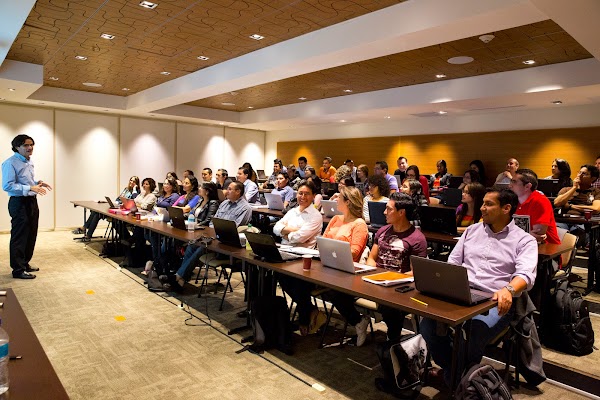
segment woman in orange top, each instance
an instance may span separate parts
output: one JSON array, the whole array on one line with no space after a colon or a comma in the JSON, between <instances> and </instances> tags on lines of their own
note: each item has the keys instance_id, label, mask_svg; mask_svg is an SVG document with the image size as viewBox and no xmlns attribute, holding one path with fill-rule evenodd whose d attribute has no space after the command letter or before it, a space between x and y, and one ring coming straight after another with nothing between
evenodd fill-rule
<instances>
[{"instance_id":1,"label":"woman in orange top","mask_svg":"<svg viewBox=\"0 0 600 400\"><path fill-rule=\"evenodd\" d=\"M350 243L353 260L358 262L366 246L368 237L368 226L362 218L363 202L363 196L358 188L345 186L341 188L337 201L338 210L344 214L334 216L328 225L322 237L345 241ZM349 324L355 326L357 334L357 346L361 346L365 342L367 334L367 330L370 320L369 318L361 315L354 306L354 297L345 293L333 292L330 296L330 300L340 313L346 320Z\"/></svg>"},{"instance_id":2,"label":"woman in orange top","mask_svg":"<svg viewBox=\"0 0 600 400\"><path fill-rule=\"evenodd\" d=\"M462 204L456 209L456 222L459 232L463 232L466 228L474 223L478 223L481 218L481 211L480 209L483 204L483 200L486 190L482 184L475 182L467 184L463 189L462 198Z\"/></svg>"}]
</instances>

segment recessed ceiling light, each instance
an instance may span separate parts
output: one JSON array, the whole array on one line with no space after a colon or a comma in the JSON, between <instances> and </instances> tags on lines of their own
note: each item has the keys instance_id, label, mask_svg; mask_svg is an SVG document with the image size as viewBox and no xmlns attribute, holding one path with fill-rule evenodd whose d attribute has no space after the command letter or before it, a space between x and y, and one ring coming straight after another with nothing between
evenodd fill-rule
<instances>
[{"instance_id":1,"label":"recessed ceiling light","mask_svg":"<svg viewBox=\"0 0 600 400\"><path fill-rule=\"evenodd\" d=\"M526 60L522 62L523 64L528 65L532 65L536 63L534 60Z\"/></svg>"},{"instance_id":2,"label":"recessed ceiling light","mask_svg":"<svg viewBox=\"0 0 600 400\"><path fill-rule=\"evenodd\" d=\"M116 37L115 36L110 34L104 33L99 36L104 39L111 40L112 40Z\"/></svg>"},{"instance_id":3,"label":"recessed ceiling light","mask_svg":"<svg viewBox=\"0 0 600 400\"><path fill-rule=\"evenodd\" d=\"M235 106L235 103L228 102L224 102L220 104L223 104L221 105L228 106Z\"/></svg>"},{"instance_id":4,"label":"recessed ceiling light","mask_svg":"<svg viewBox=\"0 0 600 400\"><path fill-rule=\"evenodd\" d=\"M225 123L224 122L220 122L219 125L224 125Z\"/></svg>"},{"instance_id":5,"label":"recessed ceiling light","mask_svg":"<svg viewBox=\"0 0 600 400\"><path fill-rule=\"evenodd\" d=\"M297 98L302 101L307 100L307 98L303 97L299 97L301 98Z\"/></svg>"},{"instance_id":6,"label":"recessed ceiling light","mask_svg":"<svg viewBox=\"0 0 600 400\"><path fill-rule=\"evenodd\" d=\"M203 56L198 56L197 59L204 61L209 60L209 57Z\"/></svg>"},{"instance_id":7,"label":"recessed ceiling light","mask_svg":"<svg viewBox=\"0 0 600 400\"><path fill-rule=\"evenodd\" d=\"M435 77L438 79L446 78L448 76L444 74L437 74Z\"/></svg>"},{"instance_id":8,"label":"recessed ceiling light","mask_svg":"<svg viewBox=\"0 0 600 400\"><path fill-rule=\"evenodd\" d=\"M264 39L264 36L258 34L254 34L249 36L250 38L256 40L260 40Z\"/></svg>"},{"instance_id":9,"label":"recessed ceiling light","mask_svg":"<svg viewBox=\"0 0 600 400\"><path fill-rule=\"evenodd\" d=\"M74 57L78 60L84 61L88 59L86 56L82 56L78 55Z\"/></svg>"},{"instance_id":10,"label":"recessed ceiling light","mask_svg":"<svg viewBox=\"0 0 600 400\"><path fill-rule=\"evenodd\" d=\"M441 111L443 110L439 111L438 112L439 115L444 115L448 113L447 111Z\"/></svg>"},{"instance_id":11,"label":"recessed ceiling light","mask_svg":"<svg viewBox=\"0 0 600 400\"><path fill-rule=\"evenodd\" d=\"M14 88L9 88L9 91L13 92L17 90Z\"/></svg>"},{"instance_id":12,"label":"recessed ceiling light","mask_svg":"<svg viewBox=\"0 0 600 400\"><path fill-rule=\"evenodd\" d=\"M58 79L60 78L52 76L48 78L50 79L48 80L56 81L60 80Z\"/></svg>"},{"instance_id":13,"label":"recessed ceiling light","mask_svg":"<svg viewBox=\"0 0 600 400\"><path fill-rule=\"evenodd\" d=\"M387 119L391 119L391 116L386 116L383 118Z\"/></svg>"},{"instance_id":14,"label":"recessed ceiling light","mask_svg":"<svg viewBox=\"0 0 600 400\"><path fill-rule=\"evenodd\" d=\"M342 119L343 120L341 120L338 122L344 123L348 121Z\"/></svg>"},{"instance_id":15,"label":"recessed ceiling light","mask_svg":"<svg viewBox=\"0 0 600 400\"><path fill-rule=\"evenodd\" d=\"M6 99L4 98L0 98L0 101L4 101Z\"/></svg>"},{"instance_id":16,"label":"recessed ceiling light","mask_svg":"<svg viewBox=\"0 0 600 400\"><path fill-rule=\"evenodd\" d=\"M253 109L255 107L251 106L246 107L249 109Z\"/></svg>"},{"instance_id":17,"label":"recessed ceiling light","mask_svg":"<svg viewBox=\"0 0 600 400\"><path fill-rule=\"evenodd\" d=\"M554 101L552 101L552 104L559 105L563 104L562 103L562 101L558 100Z\"/></svg>"},{"instance_id":18,"label":"recessed ceiling light","mask_svg":"<svg viewBox=\"0 0 600 400\"><path fill-rule=\"evenodd\" d=\"M344 90L343 91L343 92L347 93L351 93L354 91L350 89L346 89Z\"/></svg>"},{"instance_id":19,"label":"recessed ceiling light","mask_svg":"<svg viewBox=\"0 0 600 400\"><path fill-rule=\"evenodd\" d=\"M120 90L124 91L129 91L132 89L125 87Z\"/></svg>"},{"instance_id":20,"label":"recessed ceiling light","mask_svg":"<svg viewBox=\"0 0 600 400\"><path fill-rule=\"evenodd\" d=\"M102 87L102 84L91 82L84 82L83 84L84 86L93 87Z\"/></svg>"},{"instance_id":21,"label":"recessed ceiling light","mask_svg":"<svg viewBox=\"0 0 600 400\"><path fill-rule=\"evenodd\" d=\"M456 56L458 57L453 57L448 59L447 61L448 63L457 65L470 63L470 62L474 61L474 58L473 57L465 56Z\"/></svg>"},{"instance_id":22,"label":"recessed ceiling light","mask_svg":"<svg viewBox=\"0 0 600 400\"><path fill-rule=\"evenodd\" d=\"M158 4L150 2L151 1L145 1L145 0L140 3L139 2L139 6L150 9L155 9L158 5Z\"/></svg>"},{"instance_id":23,"label":"recessed ceiling light","mask_svg":"<svg viewBox=\"0 0 600 400\"><path fill-rule=\"evenodd\" d=\"M163 75L167 76L171 74L171 73L167 71L163 71L159 73L162 75Z\"/></svg>"}]
</instances>

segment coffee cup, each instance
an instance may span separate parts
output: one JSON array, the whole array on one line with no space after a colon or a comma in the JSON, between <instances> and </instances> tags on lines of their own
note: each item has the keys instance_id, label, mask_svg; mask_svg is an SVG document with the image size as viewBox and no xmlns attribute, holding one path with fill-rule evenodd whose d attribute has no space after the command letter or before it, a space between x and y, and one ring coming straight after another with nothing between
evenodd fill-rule
<instances>
[{"instance_id":1,"label":"coffee cup","mask_svg":"<svg viewBox=\"0 0 600 400\"><path fill-rule=\"evenodd\" d=\"M312 256L310 255L303 255L303 270L306 271L310 271L312 262Z\"/></svg>"},{"instance_id":2,"label":"coffee cup","mask_svg":"<svg viewBox=\"0 0 600 400\"><path fill-rule=\"evenodd\" d=\"M590 220L592 216L592 210L584 210L584 217L586 220Z\"/></svg>"},{"instance_id":3,"label":"coffee cup","mask_svg":"<svg viewBox=\"0 0 600 400\"><path fill-rule=\"evenodd\" d=\"M141 221L141 214L140 212L136 212L135 215L135 219L139 221L140 219Z\"/></svg>"}]
</instances>

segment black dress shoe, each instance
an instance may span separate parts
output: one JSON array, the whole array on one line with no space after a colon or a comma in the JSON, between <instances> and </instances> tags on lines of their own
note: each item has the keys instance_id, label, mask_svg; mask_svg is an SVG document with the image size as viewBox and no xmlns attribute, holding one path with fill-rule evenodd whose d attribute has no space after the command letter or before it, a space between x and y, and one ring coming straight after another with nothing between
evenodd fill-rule
<instances>
[{"instance_id":1,"label":"black dress shoe","mask_svg":"<svg viewBox=\"0 0 600 400\"><path fill-rule=\"evenodd\" d=\"M22 272L18 274L13 274L13 278L18 279L32 279L36 278L36 275L30 273L25 271Z\"/></svg>"},{"instance_id":2,"label":"black dress shoe","mask_svg":"<svg viewBox=\"0 0 600 400\"><path fill-rule=\"evenodd\" d=\"M35 267L29 266L26 268L26 272L36 272L40 270L38 267Z\"/></svg>"}]
</instances>

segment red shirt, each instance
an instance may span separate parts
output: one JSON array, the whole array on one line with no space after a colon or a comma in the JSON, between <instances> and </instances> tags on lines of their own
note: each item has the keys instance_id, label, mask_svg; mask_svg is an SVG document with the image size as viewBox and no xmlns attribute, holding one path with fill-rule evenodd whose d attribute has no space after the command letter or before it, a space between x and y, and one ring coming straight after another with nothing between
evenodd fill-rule
<instances>
[{"instance_id":1,"label":"red shirt","mask_svg":"<svg viewBox=\"0 0 600 400\"><path fill-rule=\"evenodd\" d=\"M546 233L547 237L545 242L553 244L560 244L561 242L557 230L552 205L546 196L538 191L534 191L525 202L519 205L515 214L520 215L529 215L531 228L536 224L540 224L548 226Z\"/></svg>"}]
</instances>

